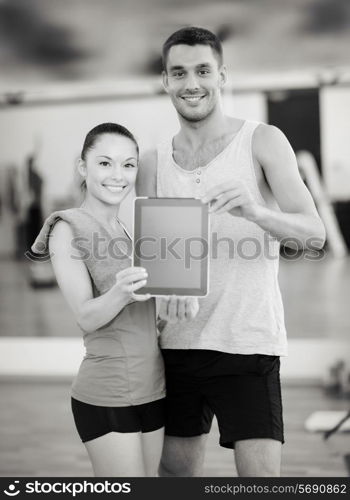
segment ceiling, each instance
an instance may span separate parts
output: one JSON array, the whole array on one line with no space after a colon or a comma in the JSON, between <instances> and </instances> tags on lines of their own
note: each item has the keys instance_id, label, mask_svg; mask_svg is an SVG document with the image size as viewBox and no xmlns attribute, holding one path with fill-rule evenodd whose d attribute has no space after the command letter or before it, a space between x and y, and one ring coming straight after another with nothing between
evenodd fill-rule
<instances>
[{"instance_id":1,"label":"ceiling","mask_svg":"<svg viewBox=\"0 0 350 500\"><path fill-rule=\"evenodd\" d=\"M253 73L323 67L350 66L350 1L344 0L133 0L0 0L0 85L8 89L51 82L91 81L95 82L142 74L149 75L158 73L160 69L160 48L165 39L175 30L186 25L203 26L219 34L223 38L226 62L236 73Z\"/></svg>"}]
</instances>

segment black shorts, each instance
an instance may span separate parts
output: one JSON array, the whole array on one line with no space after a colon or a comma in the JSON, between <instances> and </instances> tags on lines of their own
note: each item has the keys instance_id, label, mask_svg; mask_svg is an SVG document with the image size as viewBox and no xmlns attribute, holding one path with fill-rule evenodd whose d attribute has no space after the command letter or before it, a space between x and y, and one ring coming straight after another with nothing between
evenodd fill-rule
<instances>
[{"instance_id":1,"label":"black shorts","mask_svg":"<svg viewBox=\"0 0 350 500\"><path fill-rule=\"evenodd\" d=\"M184 350L162 349L165 364L166 384L167 389L165 434L170 436L189 437L201 435L210 431L213 415L217 418L220 435L220 446L233 449L236 441L255 438L270 438L284 443L281 393L279 371L280 363L279 356L231 354L207 350Z\"/></svg>"},{"instance_id":2,"label":"black shorts","mask_svg":"<svg viewBox=\"0 0 350 500\"><path fill-rule=\"evenodd\" d=\"M86 442L97 438L111 432L129 433L132 432L142 432L144 433L154 431L164 426L164 398L156 401L135 406L119 407L107 407L91 405L71 398L71 405L76 426L82 442Z\"/></svg>"}]
</instances>

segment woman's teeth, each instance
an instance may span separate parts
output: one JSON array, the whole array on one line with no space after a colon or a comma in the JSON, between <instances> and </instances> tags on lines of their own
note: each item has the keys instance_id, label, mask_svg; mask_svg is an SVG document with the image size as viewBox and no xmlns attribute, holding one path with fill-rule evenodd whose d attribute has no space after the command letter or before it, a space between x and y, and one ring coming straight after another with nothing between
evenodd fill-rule
<instances>
[{"instance_id":1,"label":"woman's teeth","mask_svg":"<svg viewBox=\"0 0 350 500\"><path fill-rule=\"evenodd\" d=\"M126 186L116 186L108 185L104 185L110 192L114 193L118 193L122 192L125 187Z\"/></svg>"}]
</instances>

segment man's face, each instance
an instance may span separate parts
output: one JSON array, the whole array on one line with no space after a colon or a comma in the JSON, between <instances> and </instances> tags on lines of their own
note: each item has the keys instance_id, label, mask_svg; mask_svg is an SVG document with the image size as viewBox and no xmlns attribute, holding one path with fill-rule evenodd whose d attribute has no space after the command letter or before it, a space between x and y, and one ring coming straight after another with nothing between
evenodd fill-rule
<instances>
[{"instance_id":1,"label":"man's face","mask_svg":"<svg viewBox=\"0 0 350 500\"><path fill-rule=\"evenodd\" d=\"M224 66L219 67L218 60L210 46L202 45L188 46L190 45L176 45L171 47L168 55L166 72L163 73L164 86L172 101L178 113L186 120L192 122L197 122L202 120L212 113L218 102L220 91L226 80L226 70Z\"/></svg>"}]
</instances>

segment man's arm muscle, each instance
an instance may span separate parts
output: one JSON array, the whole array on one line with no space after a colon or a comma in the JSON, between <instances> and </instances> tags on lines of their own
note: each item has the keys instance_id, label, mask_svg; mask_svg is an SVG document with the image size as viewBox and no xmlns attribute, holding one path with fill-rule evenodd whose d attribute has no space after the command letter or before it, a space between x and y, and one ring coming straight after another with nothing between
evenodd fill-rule
<instances>
[{"instance_id":1,"label":"man's arm muscle","mask_svg":"<svg viewBox=\"0 0 350 500\"><path fill-rule=\"evenodd\" d=\"M319 238L319 246L323 245L325 234L324 226L317 212L312 196L301 178L294 152L285 136L278 128L268 125L260 125L255 132L253 140L253 153L262 168L270 188L282 212L278 213L267 209L263 209L255 222L279 238L293 237L302 241L304 247L306 238L311 237Z\"/></svg>"}]
</instances>

